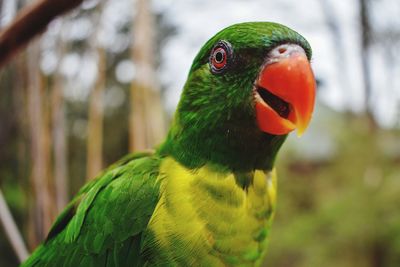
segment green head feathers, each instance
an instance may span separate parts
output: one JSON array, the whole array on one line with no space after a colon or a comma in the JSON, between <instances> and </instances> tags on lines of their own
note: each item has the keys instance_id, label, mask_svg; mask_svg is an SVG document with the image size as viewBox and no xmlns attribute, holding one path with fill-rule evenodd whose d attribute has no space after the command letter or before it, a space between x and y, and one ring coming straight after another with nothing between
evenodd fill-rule
<instances>
[{"instance_id":1,"label":"green head feathers","mask_svg":"<svg viewBox=\"0 0 400 267\"><path fill-rule=\"evenodd\" d=\"M184 165L190 168L195 168L209 163L224 169L236 171L251 171L255 169L271 169L278 150L286 138L286 134L279 135L269 134L261 131L256 121L254 95L254 84L267 58L268 53L274 48L282 44L296 44L303 48L309 60L311 56L311 48L305 39L296 32L282 25L268 22L252 22L233 25L219 32L202 47L193 62L167 140L159 149L160 153L171 155Z\"/></svg>"}]
</instances>

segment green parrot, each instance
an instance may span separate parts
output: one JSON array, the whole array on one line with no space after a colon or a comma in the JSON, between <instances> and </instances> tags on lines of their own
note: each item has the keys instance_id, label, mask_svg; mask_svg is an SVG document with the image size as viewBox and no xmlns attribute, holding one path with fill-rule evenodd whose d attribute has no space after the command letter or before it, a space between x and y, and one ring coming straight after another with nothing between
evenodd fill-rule
<instances>
[{"instance_id":1,"label":"green parrot","mask_svg":"<svg viewBox=\"0 0 400 267\"><path fill-rule=\"evenodd\" d=\"M274 167L275 158L288 133L296 129L299 135L305 130L311 118L315 99L316 84L310 64L311 48L307 41L296 32L280 24L268 22L250 22L232 25L216 34L201 49L193 61L173 122L165 141L152 153L138 153L127 156L107 169L95 179L84 186L58 217L44 242L39 246L22 266L52 266L56 267L101 266L258 266L263 262L267 240L276 206L276 173Z\"/></svg>"}]
</instances>

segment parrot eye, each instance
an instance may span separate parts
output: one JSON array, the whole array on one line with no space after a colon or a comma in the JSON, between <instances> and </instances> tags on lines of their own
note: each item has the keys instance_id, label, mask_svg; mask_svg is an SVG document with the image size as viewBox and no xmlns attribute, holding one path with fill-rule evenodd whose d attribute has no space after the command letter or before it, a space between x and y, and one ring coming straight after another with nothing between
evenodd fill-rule
<instances>
[{"instance_id":1,"label":"parrot eye","mask_svg":"<svg viewBox=\"0 0 400 267\"><path fill-rule=\"evenodd\" d=\"M215 74L221 74L225 71L232 60L232 48L230 44L228 42L224 41L219 41L214 47L212 50L209 61L211 72Z\"/></svg>"},{"instance_id":2,"label":"parrot eye","mask_svg":"<svg viewBox=\"0 0 400 267\"><path fill-rule=\"evenodd\" d=\"M219 69L224 67L226 63L226 51L222 48L218 48L214 51L213 60L213 66Z\"/></svg>"}]
</instances>

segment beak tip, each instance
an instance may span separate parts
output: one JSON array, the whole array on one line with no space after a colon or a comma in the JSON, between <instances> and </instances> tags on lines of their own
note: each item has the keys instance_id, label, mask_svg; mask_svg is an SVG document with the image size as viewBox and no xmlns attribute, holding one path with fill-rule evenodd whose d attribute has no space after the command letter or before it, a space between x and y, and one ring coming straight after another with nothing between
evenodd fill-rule
<instances>
[{"instance_id":1,"label":"beak tip","mask_svg":"<svg viewBox=\"0 0 400 267\"><path fill-rule=\"evenodd\" d=\"M296 131L297 137L299 137L300 138L305 132L308 128L309 124L309 120L306 122L305 122L297 124L297 128Z\"/></svg>"},{"instance_id":2,"label":"beak tip","mask_svg":"<svg viewBox=\"0 0 400 267\"><path fill-rule=\"evenodd\" d=\"M301 138L304 133L304 130L299 130L299 128L296 132L297 137L300 138Z\"/></svg>"}]
</instances>

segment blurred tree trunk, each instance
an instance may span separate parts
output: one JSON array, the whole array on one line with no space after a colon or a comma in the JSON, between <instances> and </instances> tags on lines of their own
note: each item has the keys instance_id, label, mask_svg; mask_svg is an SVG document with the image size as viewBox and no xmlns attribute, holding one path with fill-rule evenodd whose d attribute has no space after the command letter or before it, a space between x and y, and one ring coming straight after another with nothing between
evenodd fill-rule
<instances>
[{"instance_id":1,"label":"blurred tree trunk","mask_svg":"<svg viewBox=\"0 0 400 267\"><path fill-rule=\"evenodd\" d=\"M53 142L54 164L54 179L57 213L61 212L67 203L68 199L68 179L67 144L66 127L65 108L63 94L63 79L58 66L58 68L54 76L54 81L52 91L52 128ZM58 43L58 58L62 59L65 52L65 44L59 38Z\"/></svg>"},{"instance_id":2,"label":"blurred tree trunk","mask_svg":"<svg viewBox=\"0 0 400 267\"><path fill-rule=\"evenodd\" d=\"M31 156L30 153L30 133L29 124L30 120L27 114L29 114L28 109L27 87L28 83L27 64L27 53L22 53L16 57L14 65L15 69L14 79L15 83L12 89L14 96L14 108L17 124L18 139L16 149L16 154L18 166L17 175L23 178L21 182L21 187L24 189L23 192L28 195L28 199L32 197L34 194L30 177ZM23 229L19 229L19 230L25 238L25 242L22 238L23 245L27 251L27 241L28 243L26 233L33 237L33 225L34 225L32 213L34 212L32 209L33 205L31 200L30 204L25 206L24 219L26 223L23 224ZM17 12L18 0L12 0L7 4L11 5L11 11L5 22L4 26L11 22ZM21 252L18 252L19 256L18 257L20 261L24 259L24 256L21 257ZM31 241L31 245L34 246L34 245Z\"/></svg>"},{"instance_id":3,"label":"blurred tree trunk","mask_svg":"<svg viewBox=\"0 0 400 267\"><path fill-rule=\"evenodd\" d=\"M87 144L87 180L94 178L99 172L102 168L102 163L103 159L102 155L103 137L103 94L105 85L106 71L106 53L105 49L99 46L97 49L98 63L98 70L96 83L90 95L89 114Z\"/></svg>"},{"instance_id":4,"label":"blurred tree trunk","mask_svg":"<svg viewBox=\"0 0 400 267\"><path fill-rule=\"evenodd\" d=\"M55 206L50 188L50 136L48 124L48 107L45 100L45 92L42 77L39 66L39 58L40 50L38 40L28 48L27 63L28 68L27 72L28 82L28 113L30 133L31 149L31 183L33 191L33 195L34 201L32 201L33 209L31 209L31 222L33 223L30 235L30 245L33 247L43 240L51 226L54 216Z\"/></svg>"},{"instance_id":5,"label":"blurred tree trunk","mask_svg":"<svg viewBox=\"0 0 400 267\"><path fill-rule=\"evenodd\" d=\"M374 118L371 100L372 92L371 70L370 55L370 51L372 43L372 30L370 22L370 18L369 5L370 5L369 0L359 0L360 15L361 37L361 49L362 69L364 82L365 94L365 100L366 114L368 118L369 122L370 130L373 131L378 127Z\"/></svg>"},{"instance_id":6,"label":"blurred tree trunk","mask_svg":"<svg viewBox=\"0 0 400 267\"><path fill-rule=\"evenodd\" d=\"M155 47L154 16L151 11L150 1L146 0L136 0L136 15L133 24L133 34L132 59L136 67L136 76L131 86L130 101L131 109L129 122L130 138L130 151L134 151L147 149L152 147L161 141L165 134L165 121L163 117L163 110L161 102L159 86L155 72L154 63Z\"/></svg>"},{"instance_id":7,"label":"blurred tree trunk","mask_svg":"<svg viewBox=\"0 0 400 267\"><path fill-rule=\"evenodd\" d=\"M28 112L27 91L27 70L26 53L23 53L16 57L15 66L15 86L16 87L12 88L14 95L14 109L16 112L16 116L18 123L18 135L19 135L17 147L18 169L18 175L21 177L29 177L30 158L29 151L29 120L27 116ZM28 185L28 179L24 180L24 185L26 189L26 192L28 192L30 188Z\"/></svg>"}]
</instances>

